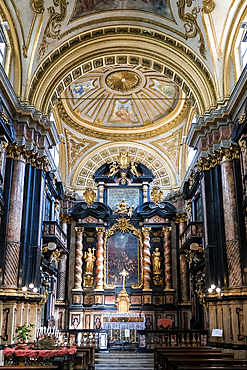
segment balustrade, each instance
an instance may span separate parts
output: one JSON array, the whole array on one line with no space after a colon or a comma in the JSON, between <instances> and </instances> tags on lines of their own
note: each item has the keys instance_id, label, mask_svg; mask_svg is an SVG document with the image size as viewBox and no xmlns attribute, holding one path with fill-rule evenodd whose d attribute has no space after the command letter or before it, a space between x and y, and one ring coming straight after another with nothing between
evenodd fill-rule
<instances>
[{"instance_id":1,"label":"balustrade","mask_svg":"<svg viewBox=\"0 0 247 370\"><path fill-rule=\"evenodd\" d=\"M59 331L62 333L62 346L67 345L71 346L84 347L91 347L96 349L100 349L102 345L101 338L102 335L107 339L108 330L104 329L67 329L69 330L64 329Z\"/></svg>"},{"instance_id":2,"label":"balustrade","mask_svg":"<svg viewBox=\"0 0 247 370\"><path fill-rule=\"evenodd\" d=\"M186 227L183 232L180 236L181 244L181 248L185 247L193 243L195 243L202 244L203 232L203 226L202 222L198 222L194 221L193 222L189 222L189 223Z\"/></svg>"},{"instance_id":3,"label":"balustrade","mask_svg":"<svg viewBox=\"0 0 247 370\"><path fill-rule=\"evenodd\" d=\"M208 331L204 330L205 331L193 330L138 330L139 342L139 350L151 350L157 347L188 347L207 346L208 340Z\"/></svg>"},{"instance_id":4,"label":"balustrade","mask_svg":"<svg viewBox=\"0 0 247 370\"><path fill-rule=\"evenodd\" d=\"M60 246L66 249L67 247L67 237L60 226L56 221L43 221L43 230L42 235L44 242L57 242L61 245Z\"/></svg>"}]
</instances>

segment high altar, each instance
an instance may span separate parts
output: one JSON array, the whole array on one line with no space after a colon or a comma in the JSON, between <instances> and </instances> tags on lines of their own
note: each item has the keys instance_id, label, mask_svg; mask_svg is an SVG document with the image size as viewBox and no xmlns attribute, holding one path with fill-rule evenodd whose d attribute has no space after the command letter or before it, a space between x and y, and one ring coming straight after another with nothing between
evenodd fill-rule
<instances>
[{"instance_id":1,"label":"high altar","mask_svg":"<svg viewBox=\"0 0 247 370\"><path fill-rule=\"evenodd\" d=\"M176 208L171 204L162 200L162 192L154 187L150 192L150 185L154 179L153 173L142 163L133 163L127 152L122 152L115 162L103 164L94 174L93 178L99 188L97 194L90 188L83 193L85 201L76 203L71 210L70 214L76 221L76 226L74 231L75 245L71 245L71 253L75 252L75 274L72 283L70 313L70 328L93 329L110 328L111 332L124 323L124 328L156 329L158 320L162 318L168 318L172 320L173 326L177 325L177 309L174 303L175 293L174 289L176 277L172 272L178 261L172 259L172 252L176 247L176 235L174 235L174 243L171 244L172 220L176 213Z\"/></svg>"}]
</instances>

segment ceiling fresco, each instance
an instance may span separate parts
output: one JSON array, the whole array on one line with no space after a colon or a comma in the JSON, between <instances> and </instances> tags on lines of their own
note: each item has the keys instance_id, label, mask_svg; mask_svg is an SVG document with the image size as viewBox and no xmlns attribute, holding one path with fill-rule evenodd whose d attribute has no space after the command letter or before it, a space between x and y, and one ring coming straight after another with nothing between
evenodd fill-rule
<instances>
[{"instance_id":1,"label":"ceiling fresco","mask_svg":"<svg viewBox=\"0 0 247 370\"><path fill-rule=\"evenodd\" d=\"M116 128L133 127L138 127L150 124L160 120L168 116L175 108L179 100L179 88L171 80L160 73L140 66L108 66L90 72L77 80L67 88L62 97L64 103L68 106L70 113L74 114L83 121L101 126L107 126Z\"/></svg>"},{"instance_id":2,"label":"ceiling fresco","mask_svg":"<svg viewBox=\"0 0 247 370\"><path fill-rule=\"evenodd\" d=\"M170 0L76 0L74 9L70 20L71 22L77 20L86 15L94 13L103 12L111 10L139 10L148 12L156 14L164 17L169 20L173 21L174 19L170 7Z\"/></svg>"}]
</instances>

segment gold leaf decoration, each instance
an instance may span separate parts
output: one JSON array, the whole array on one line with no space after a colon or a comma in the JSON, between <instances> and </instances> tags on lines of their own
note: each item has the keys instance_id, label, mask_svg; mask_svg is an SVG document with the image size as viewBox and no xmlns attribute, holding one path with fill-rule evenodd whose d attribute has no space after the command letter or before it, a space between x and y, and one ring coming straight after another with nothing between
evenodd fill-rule
<instances>
[{"instance_id":1,"label":"gold leaf decoration","mask_svg":"<svg viewBox=\"0 0 247 370\"><path fill-rule=\"evenodd\" d=\"M191 13L185 11L186 6L191 8L193 0L180 0L177 2L178 12L179 17L184 23L185 33L188 38L195 38L198 34L199 36L199 48L200 52L204 59L208 59L206 57L206 51L204 38L201 30L197 22L197 16L200 11L200 7L194 7L191 12Z\"/></svg>"},{"instance_id":2,"label":"gold leaf decoration","mask_svg":"<svg viewBox=\"0 0 247 370\"><path fill-rule=\"evenodd\" d=\"M211 13L215 8L215 4L214 0L205 0L201 3L203 4L202 12L203 12L207 14Z\"/></svg>"},{"instance_id":3,"label":"gold leaf decoration","mask_svg":"<svg viewBox=\"0 0 247 370\"><path fill-rule=\"evenodd\" d=\"M38 50L39 53L38 60L42 58L46 51L49 45L47 38L57 39L61 38L60 37L61 22L65 19L67 12L67 6L70 4L64 0L53 0L53 2L54 6L52 6L47 9L50 15L47 23L41 43ZM60 13L55 11L55 7L59 7L58 6L60 7Z\"/></svg>"},{"instance_id":4,"label":"gold leaf decoration","mask_svg":"<svg viewBox=\"0 0 247 370\"><path fill-rule=\"evenodd\" d=\"M134 89L140 85L141 83L141 79L139 75L133 71L123 70L121 71L113 72L108 75L106 79L106 82L107 86L114 90L121 92L126 92Z\"/></svg>"},{"instance_id":5,"label":"gold leaf decoration","mask_svg":"<svg viewBox=\"0 0 247 370\"><path fill-rule=\"evenodd\" d=\"M44 4L44 0L31 0L31 7L35 13L43 13L45 10Z\"/></svg>"}]
</instances>

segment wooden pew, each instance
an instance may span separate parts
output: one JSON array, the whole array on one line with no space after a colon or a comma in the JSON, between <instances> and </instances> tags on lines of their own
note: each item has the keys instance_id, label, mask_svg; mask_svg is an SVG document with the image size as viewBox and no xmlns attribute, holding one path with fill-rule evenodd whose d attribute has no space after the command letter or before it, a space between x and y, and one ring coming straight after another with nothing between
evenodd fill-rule
<instances>
[{"instance_id":1,"label":"wooden pew","mask_svg":"<svg viewBox=\"0 0 247 370\"><path fill-rule=\"evenodd\" d=\"M75 369L77 369L78 370L80 365L80 363L82 367L79 369L86 370L91 370L95 368L95 349L94 347L80 346L82 347L77 347L77 352L75 358Z\"/></svg>"},{"instance_id":2,"label":"wooden pew","mask_svg":"<svg viewBox=\"0 0 247 370\"><path fill-rule=\"evenodd\" d=\"M207 358L201 357L200 359L196 358L180 358L174 359L174 357L170 358L167 358L167 366L166 370L176 370L180 369L185 366L189 367L192 370L193 366L202 368L203 367L210 367L210 370L211 370L211 367L220 367L235 366L237 370L239 365L245 366L247 365L247 361L246 359L242 360L231 358L229 358L229 356L224 357L226 358ZM223 356L227 355L222 353Z\"/></svg>"},{"instance_id":3,"label":"wooden pew","mask_svg":"<svg viewBox=\"0 0 247 370\"><path fill-rule=\"evenodd\" d=\"M221 350L219 349L213 349L209 347L208 348L202 347L178 347L173 347L165 348L161 347L159 348L155 348L154 351L154 361L155 369L161 368L164 369L165 367L164 365L166 356L167 357L174 356L185 356L198 355L202 357L205 353L216 353L221 354Z\"/></svg>"}]
</instances>

